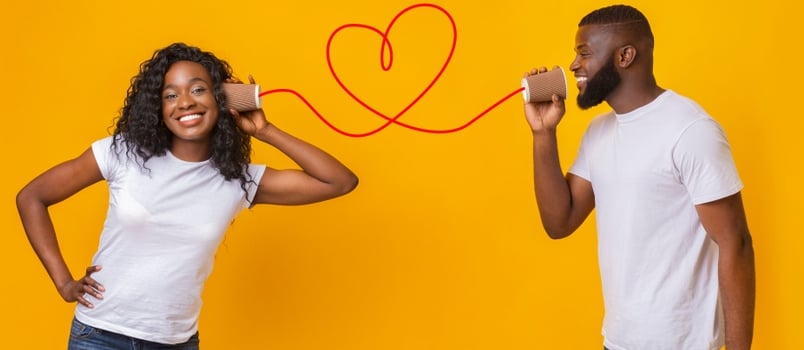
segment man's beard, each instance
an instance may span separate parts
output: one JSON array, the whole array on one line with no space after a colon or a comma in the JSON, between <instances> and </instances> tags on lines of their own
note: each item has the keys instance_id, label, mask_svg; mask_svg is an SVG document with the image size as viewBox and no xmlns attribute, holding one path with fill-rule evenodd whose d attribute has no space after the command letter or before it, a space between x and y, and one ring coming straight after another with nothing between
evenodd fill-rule
<instances>
[{"instance_id":1,"label":"man's beard","mask_svg":"<svg viewBox=\"0 0 804 350\"><path fill-rule=\"evenodd\" d=\"M587 80L585 91L577 96L577 104L582 109L587 109L602 103L613 90L619 85L621 78L614 65L613 60L609 60L595 75Z\"/></svg>"}]
</instances>

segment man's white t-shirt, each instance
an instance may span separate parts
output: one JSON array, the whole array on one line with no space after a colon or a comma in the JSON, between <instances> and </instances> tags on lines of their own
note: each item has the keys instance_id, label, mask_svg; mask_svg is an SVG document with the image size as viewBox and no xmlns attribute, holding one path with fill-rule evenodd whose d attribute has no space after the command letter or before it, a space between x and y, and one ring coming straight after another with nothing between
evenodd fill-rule
<instances>
[{"instance_id":1,"label":"man's white t-shirt","mask_svg":"<svg viewBox=\"0 0 804 350\"><path fill-rule=\"evenodd\" d=\"M103 270L91 275L107 289L102 300L86 295L95 308L78 305L74 316L81 322L105 330L159 343L172 344L184 342L196 332L203 286L212 269L214 254L232 220L255 196L257 187L266 167L261 165L250 165L248 169L254 182L248 184L247 193L241 188L239 180L226 181L209 161L191 162L180 160L168 152L165 156L150 158L143 167L127 157L125 143L118 142L118 154L111 149L112 136L93 142L93 153L109 188L109 206L98 250L93 259L93 265L101 265Z\"/></svg>"},{"instance_id":2,"label":"man's white t-shirt","mask_svg":"<svg viewBox=\"0 0 804 350\"><path fill-rule=\"evenodd\" d=\"M695 205L717 200L739 192L742 187L727 140L720 126L694 101L668 90L648 104L626 114L617 115L612 112L595 118L586 131L576 160L569 172L590 181L594 191L598 241L598 250L605 309L603 328L605 346L612 350L643 350L719 349L724 343L722 310L720 305L717 268L718 250L715 242L709 238L700 221Z\"/></svg>"}]
</instances>

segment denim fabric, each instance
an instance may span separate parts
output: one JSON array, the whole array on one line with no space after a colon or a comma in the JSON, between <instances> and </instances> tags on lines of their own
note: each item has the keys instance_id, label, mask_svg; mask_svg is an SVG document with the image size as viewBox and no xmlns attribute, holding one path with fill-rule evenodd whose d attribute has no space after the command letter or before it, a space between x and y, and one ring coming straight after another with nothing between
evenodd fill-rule
<instances>
[{"instance_id":1,"label":"denim fabric","mask_svg":"<svg viewBox=\"0 0 804 350\"><path fill-rule=\"evenodd\" d=\"M199 339L198 332L194 335L186 342L178 344L162 344L139 339L107 331L90 326L83 323L74 318L72 324L68 346L68 350L199 350Z\"/></svg>"}]
</instances>

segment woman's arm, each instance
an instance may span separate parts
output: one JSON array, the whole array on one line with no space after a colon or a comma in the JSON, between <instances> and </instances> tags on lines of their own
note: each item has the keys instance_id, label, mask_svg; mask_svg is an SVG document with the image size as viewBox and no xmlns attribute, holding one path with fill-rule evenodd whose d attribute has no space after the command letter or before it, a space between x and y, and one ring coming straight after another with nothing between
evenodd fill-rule
<instances>
[{"instance_id":1,"label":"woman's arm","mask_svg":"<svg viewBox=\"0 0 804 350\"><path fill-rule=\"evenodd\" d=\"M239 128L249 135L276 148L300 166L300 170L293 169L279 170L268 167L262 177L253 203L293 205L313 203L326 200L340 196L352 191L358 185L358 178L352 171L328 153L313 145L283 131L268 121L262 109L240 114L235 110L231 110ZM249 77L250 82L254 84L254 79Z\"/></svg>"},{"instance_id":2,"label":"woman's arm","mask_svg":"<svg viewBox=\"0 0 804 350\"><path fill-rule=\"evenodd\" d=\"M65 262L57 241L55 229L48 211L48 207L70 197L81 190L103 179L101 173L91 149L88 149L77 158L62 163L48 170L37 177L20 190L16 198L16 202L21 221L29 241L63 299L68 302L76 301L88 307L93 307L82 295L89 292L98 298L102 298L103 287L89 276L99 270L99 266L87 267L85 276L78 280L74 279Z\"/></svg>"},{"instance_id":3,"label":"woman's arm","mask_svg":"<svg viewBox=\"0 0 804 350\"><path fill-rule=\"evenodd\" d=\"M258 191L254 203L265 203L291 205L312 203L331 199L351 192L358 185L358 178L353 172L332 156L320 149L281 130L274 125L270 123L254 134L255 138L271 145L279 150L299 165L301 169L276 170L271 168L267 168L260 182Z\"/></svg>"}]
</instances>

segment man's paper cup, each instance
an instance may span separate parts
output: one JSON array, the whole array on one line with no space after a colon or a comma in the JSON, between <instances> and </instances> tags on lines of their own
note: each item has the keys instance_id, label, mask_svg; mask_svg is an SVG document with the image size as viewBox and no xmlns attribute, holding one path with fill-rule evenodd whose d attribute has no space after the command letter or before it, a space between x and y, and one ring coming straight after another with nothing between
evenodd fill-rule
<instances>
[{"instance_id":1,"label":"man's paper cup","mask_svg":"<svg viewBox=\"0 0 804 350\"><path fill-rule=\"evenodd\" d=\"M222 87L226 97L226 106L240 112L252 111L261 108L261 101L259 96L260 92L260 86L256 84L223 83Z\"/></svg>"},{"instance_id":2,"label":"man's paper cup","mask_svg":"<svg viewBox=\"0 0 804 350\"><path fill-rule=\"evenodd\" d=\"M553 93L557 95L564 100L567 96L568 87L564 70L559 67L554 68L554 69L541 73L526 76L521 83L524 89L522 93L525 103L544 102L551 101Z\"/></svg>"}]
</instances>

